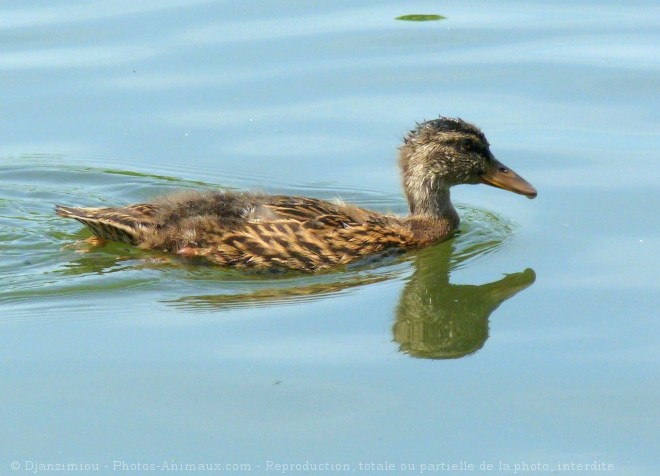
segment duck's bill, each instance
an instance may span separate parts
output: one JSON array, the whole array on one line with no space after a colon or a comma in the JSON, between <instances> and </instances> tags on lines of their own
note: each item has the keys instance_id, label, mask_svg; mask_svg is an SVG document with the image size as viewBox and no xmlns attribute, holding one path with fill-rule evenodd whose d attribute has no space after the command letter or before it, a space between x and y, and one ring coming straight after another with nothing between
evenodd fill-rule
<instances>
[{"instance_id":1,"label":"duck's bill","mask_svg":"<svg viewBox=\"0 0 660 476\"><path fill-rule=\"evenodd\" d=\"M538 195L536 189L529 183L512 170L507 167L495 159L492 159L490 166L486 172L480 177L483 183L499 188L524 195L532 200Z\"/></svg>"}]
</instances>

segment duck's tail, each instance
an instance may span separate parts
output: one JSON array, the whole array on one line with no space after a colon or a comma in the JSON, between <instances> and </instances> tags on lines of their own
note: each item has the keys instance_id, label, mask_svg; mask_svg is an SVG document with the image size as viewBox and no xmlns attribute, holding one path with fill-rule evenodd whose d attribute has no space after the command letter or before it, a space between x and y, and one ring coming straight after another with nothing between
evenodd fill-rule
<instances>
[{"instance_id":1,"label":"duck's tail","mask_svg":"<svg viewBox=\"0 0 660 476\"><path fill-rule=\"evenodd\" d=\"M142 235L145 227L136 217L126 213L126 210L121 208L92 208L70 207L60 205L56 205L55 210L57 215L67 218L73 218L89 228L95 236L107 240L123 242L133 245L139 244Z\"/></svg>"}]
</instances>

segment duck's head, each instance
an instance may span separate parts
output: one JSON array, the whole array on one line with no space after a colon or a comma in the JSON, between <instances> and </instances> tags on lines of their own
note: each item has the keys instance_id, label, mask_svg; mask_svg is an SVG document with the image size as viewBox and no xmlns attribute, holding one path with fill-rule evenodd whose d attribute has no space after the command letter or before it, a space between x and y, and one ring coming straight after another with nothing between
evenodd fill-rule
<instances>
[{"instance_id":1,"label":"duck's head","mask_svg":"<svg viewBox=\"0 0 660 476\"><path fill-rule=\"evenodd\" d=\"M399 162L402 171L404 188L412 214L442 215L447 207L451 207L448 191L451 186L461 184L474 184L483 183L534 198L537 194L535 188L520 176L497 160L491 152L485 135L475 126L460 119L440 117L420 124L406 136L400 150Z\"/></svg>"}]
</instances>

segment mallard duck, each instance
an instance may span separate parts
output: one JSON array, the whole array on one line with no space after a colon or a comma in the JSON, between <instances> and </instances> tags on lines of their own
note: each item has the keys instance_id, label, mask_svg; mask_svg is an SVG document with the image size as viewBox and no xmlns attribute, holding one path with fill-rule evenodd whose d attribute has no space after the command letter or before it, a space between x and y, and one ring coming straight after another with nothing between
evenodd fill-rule
<instances>
[{"instance_id":1,"label":"mallard duck","mask_svg":"<svg viewBox=\"0 0 660 476\"><path fill-rule=\"evenodd\" d=\"M386 215L340 202L303 197L227 191L184 191L158 198L149 203L107 208L81 208L56 205L56 213L60 216L75 219L88 227L97 239L118 241L141 247L191 257L202 257L218 265L243 268L289 269L311 272L349 263L370 255L427 246L451 237L459 225L459 217L450 200L450 186L483 183L534 198L537 192L530 184L494 157L484 134L475 126L462 120L442 117L421 123L404 138L399 157L403 186L410 210L409 216Z\"/></svg>"}]
</instances>

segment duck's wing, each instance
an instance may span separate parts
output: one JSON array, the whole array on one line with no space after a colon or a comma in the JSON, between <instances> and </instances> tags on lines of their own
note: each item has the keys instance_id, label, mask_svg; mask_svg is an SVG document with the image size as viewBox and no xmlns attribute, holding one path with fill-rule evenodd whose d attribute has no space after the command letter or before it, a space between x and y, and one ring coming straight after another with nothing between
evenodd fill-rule
<instances>
[{"instance_id":1,"label":"duck's wing","mask_svg":"<svg viewBox=\"0 0 660 476\"><path fill-rule=\"evenodd\" d=\"M69 218L73 218L89 228L95 236L106 240L119 241L133 245L137 245L140 241L144 230L154 226L154 217L157 212L157 207L150 204L137 204L124 207L93 208L71 207L56 205L55 210L58 216Z\"/></svg>"},{"instance_id":2,"label":"duck's wing","mask_svg":"<svg viewBox=\"0 0 660 476\"><path fill-rule=\"evenodd\" d=\"M264 216L265 221L274 219L293 220L301 222L312 222L317 221L321 218L326 221L330 220L339 223L349 224L364 223L368 221L377 221L385 218L380 214L338 201L331 201L305 197L276 195L268 197L262 206L265 211Z\"/></svg>"}]
</instances>

